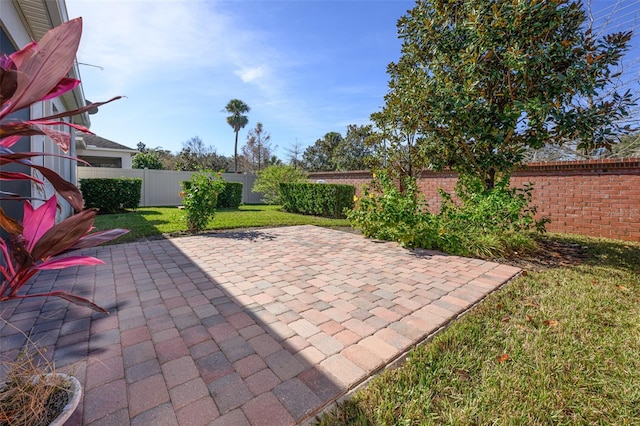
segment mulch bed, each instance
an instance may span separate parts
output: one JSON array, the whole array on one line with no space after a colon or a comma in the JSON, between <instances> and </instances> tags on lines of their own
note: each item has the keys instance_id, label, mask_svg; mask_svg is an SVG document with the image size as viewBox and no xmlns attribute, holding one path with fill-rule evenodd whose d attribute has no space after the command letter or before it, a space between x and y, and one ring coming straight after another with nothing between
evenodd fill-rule
<instances>
[{"instance_id":1,"label":"mulch bed","mask_svg":"<svg viewBox=\"0 0 640 426\"><path fill-rule=\"evenodd\" d=\"M536 252L511 258L501 259L490 259L497 262L507 264L518 267L525 270L538 270L561 267L568 267L578 265L584 262L587 258L587 249L579 244L543 238L538 241L538 249Z\"/></svg>"}]
</instances>

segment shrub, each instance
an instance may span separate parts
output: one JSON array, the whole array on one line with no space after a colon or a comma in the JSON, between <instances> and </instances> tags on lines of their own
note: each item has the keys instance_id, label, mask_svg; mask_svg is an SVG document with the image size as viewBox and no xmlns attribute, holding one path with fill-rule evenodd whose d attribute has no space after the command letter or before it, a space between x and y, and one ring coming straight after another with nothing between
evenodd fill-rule
<instances>
[{"instance_id":1,"label":"shrub","mask_svg":"<svg viewBox=\"0 0 640 426\"><path fill-rule=\"evenodd\" d=\"M138 178L91 178L89 179L80 179L79 184L86 207L99 209L100 213L115 213L127 209L136 209L140 202L141 197L142 179Z\"/></svg>"},{"instance_id":2,"label":"shrub","mask_svg":"<svg viewBox=\"0 0 640 426\"><path fill-rule=\"evenodd\" d=\"M503 179L493 188L489 190L485 189L481 182L475 179L460 178L456 186L455 193L461 202L455 202L450 194L440 191L443 201L439 217L439 232L441 236L441 249L451 253L484 257L501 256L509 255L515 252L529 251L535 248L535 235L544 232L548 218L536 221L534 217L537 211L536 207L531 205L533 185L529 184L522 188L510 188L508 179Z\"/></svg>"},{"instance_id":3,"label":"shrub","mask_svg":"<svg viewBox=\"0 0 640 426\"><path fill-rule=\"evenodd\" d=\"M360 229L364 236L385 240L395 241L406 247L413 247L434 248L437 244L437 238L432 237L435 219L429 212L427 202L419 192L415 179L407 176L403 181L403 191L401 191L395 181L384 173L374 174L374 179L370 186L364 188L362 199L354 198L358 206L348 212L347 216L353 226Z\"/></svg>"},{"instance_id":4,"label":"shrub","mask_svg":"<svg viewBox=\"0 0 640 426\"><path fill-rule=\"evenodd\" d=\"M448 193L439 191L443 199L441 211L436 215L429 212L413 178L406 178L403 185L404 191L399 190L396 182L384 174L374 175L374 180L363 192L363 196L347 216L365 236L397 242L404 246L437 249L456 255L485 257L505 256L516 253L535 249L535 236L545 231L546 219L535 221L536 208L530 205L532 197L532 185L516 189L509 187L509 180L504 180L490 190L486 190L479 181L460 178L455 191L458 202Z\"/></svg>"},{"instance_id":5,"label":"shrub","mask_svg":"<svg viewBox=\"0 0 640 426\"><path fill-rule=\"evenodd\" d=\"M183 182L183 190L182 194L184 198L183 202L186 212L187 228L192 232L199 232L205 229L209 221L214 217L216 209L219 194L223 191L225 183L221 172L215 173L208 171L202 171L193 174L190 181Z\"/></svg>"},{"instance_id":6,"label":"shrub","mask_svg":"<svg viewBox=\"0 0 640 426\"><path fill-rule=\"evenodd\" d=\"M216 208L220 209L237 209L242 202L242 198L243 184L240 182L230 182L226 181L228 182L224 182L224 187L222 191L218 196Z\"/></svg>"},{"instance_id":7,"label":"shrub","mask_svg":"<svg viewBox=\"0 0 640 426\"><path fill-rule=\"evenodd\" d=\"M355 195L355 188L350 185L328 184L296 183L283 183L279 185L283 209L288 212L315 215L327 217L338 218L345 217L345 210L352 209Z\"/></svg>"},{"instance_id":8,"label":"shrub","mask_svg":"<svg viewBox=\"0 0 640 426\"><path fill-rule=\"evenodd\" d=\"M251 191L257 193L262 193L262 201L267 204L281 204L280 187L280 183L303 183L307 182L307 172L290 165L273 165L257 172L257 178Z\"/></svg>"}]
</instances>

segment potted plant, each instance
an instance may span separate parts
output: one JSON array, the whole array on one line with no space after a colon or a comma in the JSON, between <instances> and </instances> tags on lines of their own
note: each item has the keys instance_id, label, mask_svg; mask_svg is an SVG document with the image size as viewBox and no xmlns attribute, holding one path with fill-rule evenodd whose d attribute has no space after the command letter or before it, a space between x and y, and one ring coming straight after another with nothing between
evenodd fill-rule
<instances>
[{"instance_id":1,"label":"potted plant","mask_svg":"<svg viewBox=\"0 0 640 426\"><path fill-rule=\"evenodd\" d=\"M92 247L116 238L129 231L120 229L91 233L97 210L83 210L83 199L77 187L64 179L53 170L29 161L34 157L48 155L40 152L14 152L10 149L23 136L46 135L64 151L68 151L71 141L70 134L56 129L62 125L90 133L88 129L59 119L79 114L119 98L42 118L26 121L8 119L11 113L35 103L56 97L75 88L81 82L66 77L74 62L82 30L82 19L77 18L52 29L38 42L33 42L9 56L0 55L0 167L0 181L28 180L40 185L44 183L39 177L26 173L7 171L5 165L18 164L33 168L54 187L56 193L37 207L20 195L0 191L0 200L16 200L24 202L24 212L22 222L11 217L0 208L0 225L8 236L0 238L0 302L12 299L55 296L100 312L109 313L90 300L61 290L37 294L22 293L21 289L41 270L61 269L74 266L105 263L94 257L67 254L75 250ZM19 389L43 388L47 391L61 390L65 407L68 401L79 401L79 396L69 396L68 390L79 388L77 380L55 374L45 374L51 365L42 366L36 361L45 357L34 356L32 348L23 352L9 368L4 383L0 384L0 403L5 402ZM59 196L72 206L77 213L58 223L55 219ZM17 424L11 419L1 419L10 424ZM12 415L19 417L19 406ZM30 420L27 411L27 424L33 424Z\"/></svg>"},{"instance_id":2,"label":"potted plant","mask_svg":"<svg viewBox=\"0 0 640 426\"><path fill-rule=\"evenodd\" d=\"M41 350L32 342L28 339L28 344L19 354L15 361L6 363L7 373L5 380L0 385L0 425L37 425L62 426L71 416L79 404L82 394L82 389L80 383L75 377L62 373L56 372L53 364L47 360Z\"/></svg>"}]
</instances>

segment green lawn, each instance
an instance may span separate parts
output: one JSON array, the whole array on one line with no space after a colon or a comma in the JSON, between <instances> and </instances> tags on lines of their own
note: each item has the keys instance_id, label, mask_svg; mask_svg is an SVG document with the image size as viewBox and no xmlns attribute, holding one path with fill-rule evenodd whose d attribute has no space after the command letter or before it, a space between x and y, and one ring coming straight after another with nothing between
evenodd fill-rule
<instances>
[{"instance_id":1,"label":"green lawn","mask_svg":"<svg viewBox=\"0 0 640 426\"><path fill-rule=\"evenodd\" d=\"M104 230L116 228L130 229L129 233L113 241L112 243L121 243L164 234L173 234L186 232L186 225L185 212L175 207L155 207L151 208L141 208L136 211L119 214L99 215L94 223L97 230ZM328 227L341 227L350 226L347 219L333 219L282 212L279 206L255 205L245 205L236 210L219 210L213 220L209 223L208 230L216 230L253 227L267 227L289 225L314 225Z\"/></svg>"},{"instance_id":2,"label":"green lawn","mask_svg":"<svg viewBox=\"0 0 640 426\"><path fill-rule=\"evenodd\" d=\"M384 372L346 403L319 421L320 425L467 425L640 424L640 244L573 237L564 239L584 246L589 254L582 264L528 272L492 295L429 342L412 351L407 362L397 369Z\"/></svg>"}]
</instances>

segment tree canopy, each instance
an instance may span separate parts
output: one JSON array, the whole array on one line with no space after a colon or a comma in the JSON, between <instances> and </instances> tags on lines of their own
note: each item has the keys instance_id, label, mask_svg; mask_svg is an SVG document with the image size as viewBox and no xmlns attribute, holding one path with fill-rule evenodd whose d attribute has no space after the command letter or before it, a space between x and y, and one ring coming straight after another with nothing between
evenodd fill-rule
<instances>
[{"instance_id":1,"label":"tree canopy","mask_svg":"<svg viewBox=\"0 0 640 426\"><path fill-rule=\"evenodd\" d=\"M176 169L183 171L196 171L203 170L226 171L230 170L230 159L224 156L218 155L213 147L205 145L200 137L196 136L183 143L183 147L176 157Z\"/></svg>"},{"instance_id":2,"label":"tree canopy","mask_svg":"<svg viewBox=\"0 0 640 426\"><path fill-rule=\"evenodd\" d=\"M132 158L132 167L135 169L153 169L160 170L164 168L161 160L159 156L155 151L156 150L148 149L143 142L139 142L137 145L138 152Z\"/></svg>"},{"instance_id":3,"label":"tree canopy","mask_svg":"<svg viewBox=\"0 0 640 426\"><path fill-rule=\"evenodd\" d=\"M368 125L364 126L348 125L345 138L339 132L329 132L322 139L318 139L314 144L306 148L304 152L302 161L305 169L311 171L362 170L368 168L368 162L369 158L373 152L373 146L367 143L368 140L373 134L372 126Z\"/></svg>"},{"instance_id":4,"label":"tree canopy","mask_svg":"<svg viewBox=\"0 0 640 426\"><path fill-rule=\"evenodd\" d=\"M238 99L233 99L228 102L225 108L226 111L232 115L227 117L227 123L232 127L235 134L234 155L234 172L238 172L238 132L248 124L248 117L242 114L250 112L250 107L242 101Z\"/></svg>"},{"instance_id":5,"label":"tree canopy","mask_svg":"<svg viewBox=\"0 0 640 426\"><path fill-rule=\"evenodd\" d=\"M257 178L253 186L252 191L253 192L262 194L262 201L268 204L281 204L280 191L280 183L303 183L308 181L306 172L291 165L281 165L272 165L257 172Z\"/></svg>"},{"instance_id":6,"label":"tree canopy","mask_svg":"<svg viewBox=\"0 0 640 426\"><path fill-rule=\"evenodd\" d=\"M272 164L271 162L274 152L277 147L273 148L270 141L271 140L271 136L269 132L265 131L262 123L258 122L255 128L249 131L247 136L247 140L245 144L242 148L242 152L250 166L250 171L258 171Z\"/></svg>"},{"instance_id":7,"label":"tree canopy","mask_svg":"<svg viewBox=\"0 0 640 426\"><path fill-rule=\"evenodd\" d=\"M342 135L337 132L329 132L322 138L317 140L314 144L307 147L303 154L303 164L305 169L309 171L333 171L337 169L335 158L337 154L337 150L343 140Z\"/></svg>"},{"instance_id":8,"label":"tree canopy","mask_svg":"<svg viewBox=\"0 0 640 426\"><path fill-rule=\"evenodd\" d=\"M132 167L135 169L150 169L163 170L163 164L157 154L153 152L139 152L132 157Z\"/></svg>"},{"instance_id":9,"label":"tree canopy","mask_svg":"<svg viewBox=\"0 0 640 426\"><path fill-rule=\"evenodd\" d=\"M409 146L405 151L437 168L452 167L461 173L478 178L487 189L492 188L498 178L507 177L522 161L526 148L538 149L550 143L561 144L577 140L579 149L591 150L611 145L611 134L628 130L620 123L633 101L631 93L614 93L605 99L599 96L615 77L614 71L627 47L632 32L621 32L598 37L589 30L581 2L562 0L418 0L415 7L398 21L398 34L403 41L401 58L387 67L390 80L383 110L371 116L385 139L394 133Z\"/></svg>"}]
</instances>

